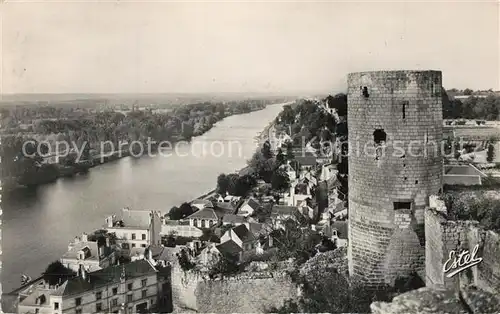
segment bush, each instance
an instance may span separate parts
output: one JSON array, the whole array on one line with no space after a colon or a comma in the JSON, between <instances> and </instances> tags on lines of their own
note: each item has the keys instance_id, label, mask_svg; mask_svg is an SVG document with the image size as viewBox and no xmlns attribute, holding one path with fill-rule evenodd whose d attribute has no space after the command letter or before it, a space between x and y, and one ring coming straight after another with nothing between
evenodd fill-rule
<instances>
[{"instance_id":1,"label":"bush","mask_svg":"<svg viewBox=\"0 0 500 314\"><path fill-rule=\"evenodd\" d=\"M489 198L482 196L461 193L457 191L446 193L443 198L447 209L449 219L454 220L477 220L484 229L499 231L500 229L500 200Z\"/></svg>"}]
</instances>

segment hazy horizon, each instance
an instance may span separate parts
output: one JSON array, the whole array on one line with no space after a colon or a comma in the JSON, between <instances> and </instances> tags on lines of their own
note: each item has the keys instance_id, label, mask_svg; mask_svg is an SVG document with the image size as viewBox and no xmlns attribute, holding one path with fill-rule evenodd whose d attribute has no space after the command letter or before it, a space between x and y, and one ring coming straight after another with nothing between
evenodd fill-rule
<instances>
[{"instance_id":1,"label":"hazy horizon","mask_svg":"<svg viewBox=\"0 0 500 314\"><path fill-rule=\"evenodd\" d=\"M2 4L2 70L1 95L26 94L200 94L229 93L285 95L334 93L345 91L348 72L379 70L441 70L444 88L499 90L499 4L495 2L411 2L372 2L260 3L124 2L8 2Z\"/></svg>"}]
</instances>

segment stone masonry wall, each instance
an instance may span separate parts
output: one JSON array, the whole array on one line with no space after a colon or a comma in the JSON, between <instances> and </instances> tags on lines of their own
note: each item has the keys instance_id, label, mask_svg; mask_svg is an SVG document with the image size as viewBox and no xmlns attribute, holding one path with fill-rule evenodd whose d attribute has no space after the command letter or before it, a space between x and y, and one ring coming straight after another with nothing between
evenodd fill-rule
<instances>
[{"instance_id":1,"label":"stone masonry wall","mask_svg":"<svg viewBox=\"0 0 500 314\"><path fill-rule=\"evenodd\" d=\"M469 285L473 285L483 290L496 294L500 294L500 235L490 230L485 230L480 227L477 221L453 221L447 220L446 213L446 209L441 201L433 202L433 206L425 211L426 252L426 286L441 289L445 289L454 291L458 291ZM452 250L458 253L464 250L472 251L477 244L479 249L477 255L483 259L479 264L461 272L452 278L447 278L443 271L443 266Z\"/></svg>"},{"instance_id":2,"label":"stone masonry wall","mask_svg":"<svg viewBox=\"0 0 500 314\"><path fill-rule=\"evenodd\" d=\"M450 251L460 252L469 248L467 233L470 227L477 226L477 221L450 221L446 219L445 213L433 208L426 209L425 218L426 246L426 285L440 289L450 289L455 290L459 289L459 276L455 276L451 278L447 278L443 271L443 266L448 259Z\"/></svg>"},{"instance_id":3,"label":"stone masonry wall","mask_svg":"<svg viewBox=\"0 0 500 314\"><path fill-rule=\"evenodd\" d=\"M441 71L383 71L377 72L350 73L348 78L349 178L349 273L370 285L391 284L397 276L405 275L413 271L422 272L425 268L424 210L428 204L428 197L439 192L442 187L442 157L437 143L441 143L442 135ZM395 210L395 202L411 202L411 208ZM385 135L385 141L376 143L379 134ZM362 94L365 86L368 93Z\"/></svg>"},{"instance_id":4,"label":"stone masonry wall","mask_svg":"<svg viewBox=\"0 0 500 314\"><path fill-rule=\"evenodd\" d=\"M197 302L199 311L203 313L262 313L274 306L279 307L288 299L293 299L297 297L297 286L287 277L276 278L232 279L200 282L196 290Z\"/></svg>"},{"instance_id":5,"label":"stone masonry wall","mask_svg":"<svg viewBox=\"0 0 500 314\"><path fill-rule=\"evenodd\" d=\"M271 273L243 273L234 277L230 277L220 280L211 280L190 272L183 272L178 265L174 265L172 272L172 287L173 313L180 313L192 312L205 313L244 313L263 312L273 306L278 307L284 304L284 300L297 297L297 287L286 273L275 272Z\"/></svg>"}]
</instances>

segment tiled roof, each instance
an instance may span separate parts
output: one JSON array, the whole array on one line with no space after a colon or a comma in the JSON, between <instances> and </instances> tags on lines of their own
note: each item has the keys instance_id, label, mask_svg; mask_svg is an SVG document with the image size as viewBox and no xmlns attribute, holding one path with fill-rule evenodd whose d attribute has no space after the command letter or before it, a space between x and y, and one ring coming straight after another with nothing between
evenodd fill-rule
<instances>
[{"instance_id":1,"label":"tiled roof","mask_svg":"<svg viewBox=\"0 0 500 314\"><path fill-rule=\"evenodd\" d=\"M255 210L257 210L260 206L260 204L253 198L251 197L245 201L242 206L244 206L246 204L248 205Z\"/></svg>"},{"instance_id":2,"label":"tiled roof","mask_svg":"<svg viewBox=\"0 0 500 314\"><path fill-rule=\"evenodd\" d=\"M217 220L218 218L213 208L208 208L206 207L196 212L185 218L186 219L206 219Z\"/></svg>"},{"instance_id":3,"label":"tiled roof","mask_svg":"<svg viewBox=\"0 0 500 314\"><path fill-rule=\"evenodd\" d=\"M485 175L480 171L469 165L445 165L445 174L454 175L464 175L479 176L477 175L484 177Z\"/></svg>"},{"instance_id":4,"label":"tiled roof","mask_svg":"<svg viewBox=\"0 0 500 314\"><path fill-rule=\"evenodd\" d=\"M122 211L122 216L121 220L124 222L124 226L127 227L136 227L142 229L148 229L150 224L150 219L151 221L150 215L151 211L147 210L131 210L125 209L123 210Z\"/></svg>"},{"instance_id":5,"label":"tiled roof","mask_svg":"<svg viewBox=\"0 0 500 314\"><path fill-rule=\"evenodd\" d=\"M275 205L272 207L271 214L272 216L285 215L293 215L298 212L298 208L295 206L279 205Z\"/></svg>"},{"instance_id":6,"label":"tiled roof","mask_svg":"<svg viewBox=\"0 0 500 314\"><path fill-rule=\"evenodd\" d=\"M229 215L224 215L223 220L222 218L223 223L228 223L233 224L240 223L244 223L245 221L244 217L232 214L227 214Z\"/></svg>"},{"instance_id":7,"label":"tiled roof","mask_svg":"<svg viewBox=\"0 0 500 314\"><path fill-rule=\"evenodd\" d=\"M236 211L236 207L233 203L227 202L217 202L215 206L215 209L221 211L222 211L228 214L232 214Z\"/></svg>"},{"instance_id":8,"label":"tiled roof","mask_svg":"<svg viewBox=\"0 0 500 314\"><path fill-rule=\"evenodd\" d=\"M90 256L86 258L86 260L93 259L99 259L99 253L98 246L97 242L89 241L84 241L86 242L81 242L73 244L73 247L63 254L62 258L65 259L77 259L78 257L78 252L83 249L87 248L90 254ZM107 256L111 252L111 248L105 248L105 255Z\"/></svg>"},{"instance_id":9,"label":"tiled roof","mask_svg":"<svg viewBox=\"0 0 500 314\"><path fill-rule=\"evenodd\" d=\"M336 229L337 229L337 234L340 239L347 239L348 237L348 222L346 221L336 221L331 224L331 228Z\"/></svg>"},{"instance_id":10,"label":"tiled roof","mask_svg":"<svg viewBox=\"0 0 500 314\"><path fill-rule=\"evenodd\" d=\"M232 240L230 240L216 246L217 249L221 254L226 255L233 255L238 253L242 251L242 248L236 243Z\"/></svg>"},{"instance_id":11,"label":"tiled roof","mask_svg":"<svg viewBox=\"0 0 500 314\"><path fill-rule=\"evenodd\" d=\"M207 207L213 207L213 205L211 201L202 199L197 199L193 201L192 200L191 205L203 205Z\"/></svg>"},{"instance_id":12,"label":"tiled roof","mask_svg":"<svg viewBox=\"0 0 500 314\"><path fill-rule=\"evenodd\" d=\"M481 177L478 175L453 175L445 174L443 177L443 184L448 185L462 185L466 186L477 185L481 185Z\"/></svg>"},{"instance_id":13,"label":"tiled roof","mask_svg":"<svg viewBox=\"0 0 500 314\"><path fill-rule=\"evenodd\" d=\"M157 273L156 269L147 261L142 259L125 264L112 266L93 272L87 274L87 278L85 280L79 275L68 280L55 291L54 295L67 296L95 290L105 286L119 283L122 272L124 269L126 280L139 277L147 276Z\"/></svg>"},{"instance_id":14,"label":"tiled roof","mask_svg":"<svg viewBox=\"0 0 500 314\"><path fill-rule=\"evenodd\" d=\"M248 229L245 225L240 225L236 227L235 227L232 229L235 234L239 237L242 242L244 242L256 240L256 238Z\"/></svg>"}]
</instances>

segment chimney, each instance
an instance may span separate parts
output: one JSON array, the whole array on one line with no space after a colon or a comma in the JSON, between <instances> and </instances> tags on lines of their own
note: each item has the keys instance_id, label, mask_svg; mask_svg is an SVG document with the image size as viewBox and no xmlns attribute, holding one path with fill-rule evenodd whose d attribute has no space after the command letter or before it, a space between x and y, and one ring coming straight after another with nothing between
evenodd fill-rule
<instances>
[{"instance_id":1,"label":"chimney","mask_svg":"<svg viewBox=\"0 0 500 314\"><path fill-rule=\"evenodd\" d=\"M83 280L86 280L87 277L86 270L85 270L83 265L81 263L79 266L79 274Z\"/></svg>"},{"instance_id":2,"label":"chimney","mask_svg":"<svg viewBox=\"0 0 500 314\"><path fill-rule=\"evenodd\" d=\"M88 242L88 235L85 233L83 233L81 237L81 241L84 242Z\"/></svg>"},{"instance_id":3,"label":"chimney","mask_svg":"<svg viewBox=\"0 0 500 314\"><path fill-rule=\"evenodd\" d=\"M151 262L153 262L153 257L151 247L149 247L148 252L148 260Z\"/></svg>"},{"instance_id":4,"label":"chimney","mask_svg":"<svg viewBox=\"0 0 500 314\"><path fill-rule=\"evenodd\" d=\"M113 216L108 216L107 219L106 218L108 228L114 227L113 226Z\"/></svg>"}]
</instances>

